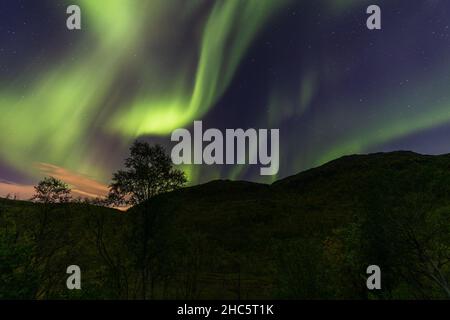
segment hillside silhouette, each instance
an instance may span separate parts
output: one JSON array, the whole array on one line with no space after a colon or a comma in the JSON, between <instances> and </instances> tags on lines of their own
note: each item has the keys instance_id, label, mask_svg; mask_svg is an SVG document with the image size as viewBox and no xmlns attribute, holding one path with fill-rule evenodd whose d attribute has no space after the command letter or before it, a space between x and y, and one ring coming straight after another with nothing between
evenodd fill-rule
<instances>
[{"instance_id":1,"label":"hillside silhouette","mask_svg":"<svg viewBox=\"0 0 450 320\"><path fill-rule=\"evenodd\" d=\"M149 266L149 282L144 297L148 299L253 299L266 298L289 299L449 299L450 255L450 155L431 156L402 151L398 152L347 156L268 185L241 181L219 180L158 195L124 213L113 209L81 204L56 204L49 208L41 204L0 199L0 267L0 298L57 299L142 299L139 269L144 264ZM68 291L65 286L66 267L73 264L79 265L83 273L82 291ZM366 268L374 263L382 269L382 290L368 292L366 285ZM143 230L144 215L152 216L151 223ZM48 212L48 221L42 222L43 211ZM41 239L33 236L41 232Z\"/></svg>"}]
</instances>

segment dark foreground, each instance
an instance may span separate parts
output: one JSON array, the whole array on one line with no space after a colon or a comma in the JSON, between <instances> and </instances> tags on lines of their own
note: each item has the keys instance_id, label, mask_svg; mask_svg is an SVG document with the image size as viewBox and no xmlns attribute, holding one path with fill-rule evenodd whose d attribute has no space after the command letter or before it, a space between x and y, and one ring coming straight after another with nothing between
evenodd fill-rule
<instances>
[{"instance_id":1,"label":"dark foreground","mask_svg":"<svg viewBox=\"0 0 450 320\"><path fill-rule=\"evenodd\" d=\"M0 299L413 299L448 299L450 295L448 281L450 274L450 155L425 156L407 152L392 153L345 157L269 185L244 182L216 181L157 196L149 202L123 213L112 209L81 204L45 205L0 199ZM376 264L382 269L382 290L367 290L367 266ZM75 264L81 268L81 290L68 290L66 268Z\"/></svg>"}]
</instances>

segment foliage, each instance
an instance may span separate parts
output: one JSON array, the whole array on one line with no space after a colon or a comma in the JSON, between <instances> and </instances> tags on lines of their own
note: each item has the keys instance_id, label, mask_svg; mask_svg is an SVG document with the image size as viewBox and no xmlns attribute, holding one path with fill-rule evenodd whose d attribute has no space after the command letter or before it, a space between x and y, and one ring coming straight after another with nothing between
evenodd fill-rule
<instances>
[{"instance_id":1,"label":"foliage","mask_svg":"<svg viewBox=\"0 0 450 320\"><path fill-rule=\"evenodd\" d=\"M134 205L145 202L155 195L174 190L183 186L186 182L186 178L183 172L177 169L173 169L171 160L169 156L165 154L163 147L159 145L151 146L147 143L143 142L135 141L130 150L130 155L125 161L125 170L119 170L113 176L113 181L110 186L109 200L116 205Z\"/></svg>"},{"instance_id":2,"label":"foliage","mask_svg":"<svg viewBox=\"0 0 450 320\"><path fill-rule=\"evenodd\" d=\"M55 203L68 203L71 199L71 191L67 184L53 177L46 177L35 186L35 194L31 200L37 202L46 204Z\"/></svg>"},{"instance_id":3,"label":"foliage","mask_svg":"<svg viewBox=\"0 0 450 320\"><path fill-rule=\"evenodd\" d=\"M293 299L448 299L450 269L450 156L420 156L409 152L347 157L278 182L271 186L245 182L219 181L156 195L125 212L84 203L60 203L51 205L0 199L0 258L2 298L45 299L252 299L270 298ZM67 291L65 267L72 264L80 265L82 272L82 292ZM366 268L373 263L381 267L382 290L369 292L366 287Z\"/></svg>"},{"instance_id":4,"label":"foliage","mask_svg":"<svg viewBox=\"0 0 450 320\"><path fill-rule=\"evenodd\" d=\"M31 256L32 250L28 244L22 242L13 234L2 232L0 235L0 299L34 299L34 293L38 285L37 280L37 276L33 269L30 266L32 255Z\"/></svg>"}]
</instances>

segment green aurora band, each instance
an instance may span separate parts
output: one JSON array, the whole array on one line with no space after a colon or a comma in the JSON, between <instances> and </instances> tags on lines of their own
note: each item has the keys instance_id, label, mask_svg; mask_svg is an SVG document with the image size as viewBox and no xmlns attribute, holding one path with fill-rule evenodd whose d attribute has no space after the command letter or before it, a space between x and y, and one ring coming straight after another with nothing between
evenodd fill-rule
<instances>
[{"instance_id":1,"label":"green aurora band","mask_svg":"<svg viewBox=\"0 0 450 320\"><path fill-rule=\"evenodd\" d=\"M175 24L179 29L181 34L174 37L182 37L184 28L193 24L196 11L208 5L206 1L131 1L118 0L98 1L82 0L81 5L85 28L93 31L70 56L61 61L51 71L45 71L23 92L17 92L13 83L0 91L0 126L3 130L0 143L3 147L2 159L10 165L30 174L36 173L29 160L55 164L103 180L109 178L109 172L104 172L105 165L99 162L86 142L92 134L93 128L102 127L105 133L122 136L124 144L141 135L166 135L178 127L186 125L196 119L200 119L225 91L243 55L258 31L276 11L289 1L283 0L275 2L254 0L240 1L221 1L215 2L203 24L199 44L198 61L193 61L197 52L187 52L182 56L191 58L177 63L178 71L161 70L159 59L137 61L136 52L144 50L143 45L156 47L160 54L177 48L157 46L168 23L163 20L179 12L185 12ZM133 63L146 64L140 76L143 83L138 93L128 101L120 101L118 106L110 97L124 67ZM187 69L194 62L197 66L193 82Z\"/></svg>"},{"instance_id":2,"label":"green aurora band","mask_svg":"<svg viewBox=\"0 0 450 320\"><path fill-rule=\"evenodd\" d=\"M102 135L118 140L118 149L123 150L133 139L143 136L168 136L174 129L191 125L194 120L200 120L214 105L228 88L241 61L252 43L272 18L289 5L290 0L265 1L259 0L233 1L192 1L80 0L83 17L83 37L76 44L76 48L54 64L50 70L33 70L34 77L22 74L0 88L0 128L2 128L0 158L7 164L32 177L40 177L33 164L42 162L57 165L104 182L109 180L111 167L107 158L98 154L93 136ZM312 146L307 156L297 155L288 160L281 158L281 165L289 167L292 173L319 164L346 154L358 153L388 141L450 122L449 100L430 105L430 92L445 94L448 90L444 80L450 70L441 67L434 75L397 96L385 91L377 93L385 99L372 109L379 109L376 117L366 118L362 114L350 124L343 114L339 114L339 104L358 104L351 98L329 102L338 105L311 127L325 130L337 121L348 124L349 130L337 140L324 146ZM310 71L300 77L299 91L288 97L274 85L268 106L269 112L261 116L260 124L276 128L293 115L301 117L312 105L324 75L318 68L311 67ZM192 184L201 179L224 178L218 170L185 167ZM339 14L346 8L362 3L348 0L340 2L324 1L330 10ZM249 168L245 166L235 166L226 178L240 179ZM393 108L410 100L418 107L406 117L402 108ZM127 87L126 70L133 70L133 88ZM280 151L294 148L298 137L292 137Z\"/></svg>"}]
</instances>

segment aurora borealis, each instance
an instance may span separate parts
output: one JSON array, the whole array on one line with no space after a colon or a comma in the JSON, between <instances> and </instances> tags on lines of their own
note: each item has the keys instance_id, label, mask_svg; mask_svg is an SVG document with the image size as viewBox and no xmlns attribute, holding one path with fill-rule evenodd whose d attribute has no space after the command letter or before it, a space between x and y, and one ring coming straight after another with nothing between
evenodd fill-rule
<instances>
[{"instance_id":1,"label":"aurora borealis","mask_svg":"<svg viewBox=\"0 0 450 320\"><path fill-rule=\"evenodd\" d=\"M0 9L0 197L7 192L23 192L44 175L55 175L64 179L83 195L98 195L104 191L113 171L119 167L131 142L138 137L170 147L170 132L181 127L191 127L195 120L202 120L205 126L217 128L280 128L280 170L278 176L263 180L252 166L193 166L184 168L193 184L219 178L240 179L266 182L293 174L347 154L397 150L408 150L434 154L450 152L450 2L443 0L376 1L382 10L382 31L369 31L365 26L368 1L352 0L241 0L96 0L64 1L2 0ZM82 9L82 31L70 31L65 28L66 6L77 3Z\"/></svg>"}]
</instances>

